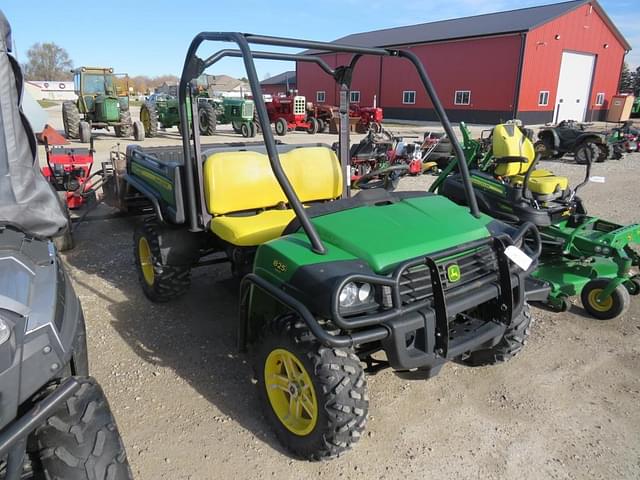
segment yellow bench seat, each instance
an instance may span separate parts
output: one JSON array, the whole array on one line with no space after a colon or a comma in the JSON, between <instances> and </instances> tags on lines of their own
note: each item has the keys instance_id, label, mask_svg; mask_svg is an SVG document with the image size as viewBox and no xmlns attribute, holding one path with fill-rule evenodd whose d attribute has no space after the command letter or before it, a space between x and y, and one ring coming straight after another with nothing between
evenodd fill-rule
<instances>
[{"instance_id":1,"label":"yellow bench seat","mask_svg":"<svg viewBox=\"0 0 640 480\"><path fill-rule=\"evenodd\" d=\"M258 245L280 236L286 227L295 217L295 212L291 209L282 210L270 209L254 215L246 216L227 215L214 217L211 222L211 230L219 237L230 244L240 246L253 246Z\"/></svg>"}]
</instances>

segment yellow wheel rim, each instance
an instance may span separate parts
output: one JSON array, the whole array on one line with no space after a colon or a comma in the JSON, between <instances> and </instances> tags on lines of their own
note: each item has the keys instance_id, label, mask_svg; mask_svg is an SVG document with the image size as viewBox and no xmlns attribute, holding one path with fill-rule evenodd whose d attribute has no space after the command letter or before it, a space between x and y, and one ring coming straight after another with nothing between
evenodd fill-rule
<instances>
[{"instance_id":1,"label":"yellow wheel rim","mask_svg":"<svg viewBox=\"0 0 640 480\"><path fill-rule=\"evenodd\" d=\"M314 428L317 422L318 414L318 404L315 391L310 377L300 360L292 353L283 349L274 349L267 357L264 367L264 377L267 394L271 407L282 424L291 432L299 436L308 435Z\"/></svg>"},{"instance_id":2,"label":"yellow wheel rim","mask_svg":"<svg viewBox=\"0 0 640 480\"><path fill-rule=\"evenodd\" d=\"M145 281L149 286L153 286L155 276L152 256L150 247L148 242L145 237L141 237L138 244L138 250L140 265L143 275Z\"/></svg>"},{"instance_id":3,"label":"yellow wheel rim","mask_svg":"<svg viewBox=\"0 0 640 480\"><path fill-rule=\"evenodd\" d=\"M588 301L590 305L595 311L602 312L606 312L610 310L613 306L613 298L611 295L602 302L598 302L597 298L603 290L601 289L594 289L588 293Z\"/></svg>"},{"instance_id":4,"label":"yellow wheel rim","mask_svg":"<svg viewBox=\"0 0 640 480\"><path fill-rule=\"evenodd\" d=\"M146 133L148 133L149 132L151 123L150 122L150 116L148 111L146 108L142 108L140 112L140 119L142 123Z\"/></svg>"}]
</instances>

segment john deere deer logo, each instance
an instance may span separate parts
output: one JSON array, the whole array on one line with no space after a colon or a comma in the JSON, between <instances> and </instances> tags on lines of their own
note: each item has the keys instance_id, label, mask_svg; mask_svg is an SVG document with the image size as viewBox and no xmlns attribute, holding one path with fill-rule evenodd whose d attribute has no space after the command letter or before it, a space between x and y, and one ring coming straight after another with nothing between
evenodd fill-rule
<instances>
[{"instance_id":1,"label":"john deere deer logo","mask_svg":"<svg viewBox=\"0 0 640 480\"><path fill-rule=\"evenodd\" d=\"M447 277L449 281L449 282L454 283L460 280L461 276L461 274L459 265L456 264L452 264L447 267Z\"/></svg>"}]
</instances>

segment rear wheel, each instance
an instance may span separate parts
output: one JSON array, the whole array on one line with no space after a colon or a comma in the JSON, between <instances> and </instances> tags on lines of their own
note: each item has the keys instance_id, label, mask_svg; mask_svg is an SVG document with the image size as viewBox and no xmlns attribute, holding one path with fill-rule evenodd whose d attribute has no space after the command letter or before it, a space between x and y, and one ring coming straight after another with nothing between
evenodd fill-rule
<instances>
[{"instance_id":1,"label":"rear wheel","mask_svg":"<svg viewBox=\"0 0 640 480\"><path fill-rule=\"evenodd\" d=\"M158 116L157 109L155 104L150 102L146 102L141 108L140 113L140 120L144 128L145 135L150 138L157 136L158 130Z\"/></svg>"},{"instance_id":2,"label":"rear wheel","mask_svg":"<svg viewBox=\"0 0 640 480\"><path fill-rule=\"evenodd\" d=\"M79 136L80 142L85 143L90 143L91 137L91 126L88 122L82 121L81 121L79 125Z\"/></svg>"},{"instance_id":3,"label":"rear wheel","mask_svg":"<svg viewBox=\"0 0 640 480\"><path fill-rule=\"evenodd\" d=\"M148 221L137 228L134 234L134 253L139 281L146 296L154 302L166 302L182 296L188 291L190 284L190 265L170 265L163 261L163 254L161 247L164 251L164 258L168 257L171 246L165 243L162 233L162 228L154 222Z\"/></svg>"},{"instance_id":4,"label":"rear wheel","mask_svg":"<svg viewBox=\"0 0 640 480\"><path fill-rule=\"evenodd\" d=\"M472 352L465 358L460 361L465 364L472 366L476 366L491 365L506 362L518 354L524 347L530 332L530 326L533 321L532 319L529 305L525 303L519 316L513 319L511 324L505 332L503 337L498 344L491 348Z\"/></svg>"},{"instance_id":5,"label":"rear wheel","mask_svg":"<svg viewBox=\"0 0 640 480\"><path fill-rule=\"evenodd\" d=\"M317 133L319 129L319 125L317 119L313 117L312 117L308 120L309 126L306 131L310 134L315 134Z\"/></svg>"},{"instance_id":6,"label":"rear wheel","mask_svg":"<svg viewBox=\"0 0 640 480\"><path fill-rule=\"evenodd\" d=\"M614 149L612 145L608 144L599 144L597 145L600 151L599 154L598 159L596 160L598 163L602 163L608 159L612 159L614 155Z\"/></svg>"},{"instance_id":7,"label":"rear wheel","mask_svg":"<svg viewBox=\"0 0 640 480\"><path fill-rule=\"evenodd\" d=\"M78 139L80 135L80 114L76 104L70 101L65 101L62 106L62 111L63 123L66 137L69 139Z\"/></svg>"},{"instance_id":8,"label":"rear wheel","mask_svg":"<svg viewBox=\"0 0 640 480\"><path fill-rule=\"evenodd\" d=\"M120 125L114 127L115 133L117 137L126 137L131 135L132 123L130 110L121 110L119 119Z\"/></svg>"},{"instance_id":9,"label":"rear wheel","mask_svg":"<svg viewBox=\"0 0 640 480\"><path fill-rule=\"evenodd\" d=\"M200 133L202 135L209 136L214 135L216 128L217 119L216 114L214 107L210 103L206 102L199 103L199 112L198 110Z\"/></svg>"},{"instance_id":10,"label":"rear wheel","mask_svg":"<svg viewBox=\"0 0 640 480\"><path fill-rule=\"evenodd\" d=\"M596 162L601 154L600 148L595 144L591 142L585 142L579 146L575 152L575 158L576 162L580 164L584 164Z\"/></svg>"},{"instance_id":11,"label":"rear wheel","mask_svg":"<svg viewBox=\"0 0 640 480\"><path fill-rule=\"evenodd\" d=\"M581 301L586 311L592 316L600 320L608 320L613 319L625 313L629 307L630 303L630 293L624 285L618 285L614 290L609 297L601 301L597 301L600 294L609 284L610 280L602 278L598 278L590 281L583 287L581 294Z\"/></svg>"},{"instance_id":12,"label":"rear wheel","mask_svg":"<svg viewBox=\"0 0 640 480\"><path fill-rule=\"evenodd\" d=\"M275 130L277 135L282 136L286 135L288 129L288 125L287 121L283 118L280 118L276 120L275 125Z\"/></svg>"},{"instance_id":13,"label":"rear wheel","mask_svg":"<svg viewBox=\"0 0 640 480\"><path fill-rule=\"evenodd\" d=\"M321 460L338 456L359 440L365 428L369 403L366 388L365 374L358 358L351 349L334 349L321 346L309 333L301 322L296 323L295 318L288 317L277 319L267 324L259 341L256 368L259 389L266 415L283 445L295 455L310 460Z\"/></svg>"},{"instance_id":14,"label":"rear wheel","mask_svg":"<svg viewBox=\"0 0 640 480\"><path fill-rule=\"evenodd\" d=\"M35 430L33 437L38 450L31 454L38 457L44 478L51 479L80 480L107 479L129 480L133 478L127 459L124 446L108 403L101 388L92 377L76 377L81 384L80 388L49 417L44 425Z\"/></svg>"}]
</instances>

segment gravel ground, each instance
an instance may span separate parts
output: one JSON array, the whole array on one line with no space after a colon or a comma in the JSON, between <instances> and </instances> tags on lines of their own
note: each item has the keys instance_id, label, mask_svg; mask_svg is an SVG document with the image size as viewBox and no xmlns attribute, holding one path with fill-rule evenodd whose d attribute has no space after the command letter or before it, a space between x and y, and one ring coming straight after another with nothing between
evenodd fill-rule
<instances>
[{"instance_id":1,"label":"gravel ground","mask_svg":"<svg viewBox=\"0 0 640 480\"><path fill-rule=\"evenodd\" d=\"M162 306L147 302L136 282L131 241L136 218L99 219L110 211L101 207L76 230L77 248L63 256L83 305L87 321L91 369L106 391L122 432L135 476L140 479L287 478L413 479L426 478L529 479L640 479L640 302L635 298L626 316L605 323L587 317L577 300L568 313L556 314L533 308L535 323L530 341L523 353L507 364L494 367L471 368L447 364L438 377L428 381L406 381L387 370L369 378L370 414L367 432L353 451L337 460L321 464L292 460L281 448L261 415L247 356L236 353L237 284L230 280L229 266L207 267L194 271L192 289L183 299ZM593 175L606 176L606 183L590 183L581 193L591 213L622 222L639 221L638 182L640 175L640 154L594 166ZM585 168L569 161L542 162L575 185L582 180ZM99 135L96 142L98 163L118 141L110 134ZM298 133L285 137L287 142L334 141L335 136ZM427 188L434 176L403 178L401 189ZM159 138L145 141L145 145L174 144L180 142L175 129ZM51 124L60 128L59 107L50 108ZM239 138L229 132L216 138L216 142ZM403 130L422 132L419 126Z\"/></svg>"}]
</instances>

